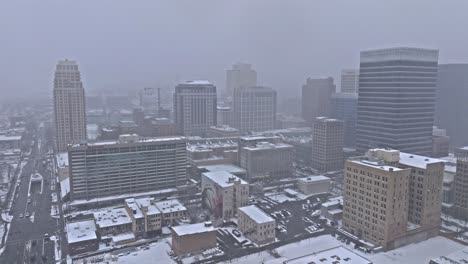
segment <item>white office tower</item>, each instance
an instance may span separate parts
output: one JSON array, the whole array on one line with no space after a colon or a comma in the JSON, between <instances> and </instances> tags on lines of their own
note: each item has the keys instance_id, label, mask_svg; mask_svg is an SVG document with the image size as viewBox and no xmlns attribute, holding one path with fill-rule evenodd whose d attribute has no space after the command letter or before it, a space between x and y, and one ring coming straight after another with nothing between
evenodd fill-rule
<instances>
[{"instance_id":1,"label":"white office tower","mask_svg":"<svg viewBox=\"0 0 468 264\"><path fill-rule=\"evenodd\" d=\"M181 135L188 136L204 136L209 128L209 127L217 125L217 100L216 87L208 81L204 80L195 80L179 84L175 87L174 100L174 114L177 134Z\"/></svg>"},{"instance_id":2,"label":"white office tower","mask_svg":"<svg viewBox=\"0 0 468 264\"><path fill-rule=\"evenodd\" d=\"M257 85L257 72L253 69L251 64L241 63L237 63L232 66L232 69L226 70L226 96L232 96L236 89L253 87Z\"/></svg>"},{"instance_id":3,"label":"white office tower","mask_svg":"<svg viewBox=\"0 0 468 264\"><path fill-rule=\"evenodd\" d=\"M357 93L359 88L359 70L355 69L346 69L341 71L341 93Z\"/></svg>"},{"instance_id":4,"label":"white office tower","mask_svg":"<svg viewBox=\"0 0 468 264\"><path fill-rule=\"evenodd\" d=\"M87 139L86 129L85 94L77 63L74 61L65 60L58 62L55 73L53 94L54 100L54 113L56 133L56 147L58 152L63 152L67 150L67 145L73 143L78 143Z\"/></svg>"}]
</instances>

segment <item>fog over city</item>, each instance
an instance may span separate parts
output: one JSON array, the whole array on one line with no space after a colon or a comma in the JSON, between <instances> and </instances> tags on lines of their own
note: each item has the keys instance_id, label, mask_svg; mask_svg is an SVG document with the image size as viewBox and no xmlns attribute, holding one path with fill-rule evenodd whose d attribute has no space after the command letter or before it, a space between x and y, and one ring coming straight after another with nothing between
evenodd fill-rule
<instances>
[{"instance_id":1,"label":"fog over city","mask_svg":"<svg viewBox=\"0 0 468 264\"><path fill-rule=\"evenodd\" d=\"M339 76L340 68L355 68L359 63L359 50L406 45L440 49L440 62L459 62L468 60L468 39L466 35L468 1L435 1L415 0L377 1L369 0L347 1L272 1L268 0L252 1L248 0L228 1L129 1L113 0L91 1L43 1L1 1L0 6L0 74L2 98L23 98L31 95L50 96L49 90L52 82L54 64L57 60L67 58L77 60L80 64L87 93L94 93L101 90L131 90L146 86L174 85L178 80L209 79L222 90L225 86L224 71L237 61L252 63L257 70L259 83L276 88L282 97L300 96L300 87L307 77Z\"/></svg>"},{"instance_id":2,"label":"fog over city","mask_svg":"<svg viewBox=\"0 0 468 264\"><path fill-rule=\"evenodd\" d=\"M345 1L281 0L135 0L5 0L0 2L0 264L129 264L468 264L468 1L396 0L351 0Z\"/></svg>"}]
</instances>

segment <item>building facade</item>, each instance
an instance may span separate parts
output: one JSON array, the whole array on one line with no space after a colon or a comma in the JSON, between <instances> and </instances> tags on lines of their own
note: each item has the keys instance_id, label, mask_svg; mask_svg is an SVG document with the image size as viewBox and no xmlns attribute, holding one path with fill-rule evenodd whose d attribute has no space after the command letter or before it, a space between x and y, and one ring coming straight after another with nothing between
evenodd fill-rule
<instances>
[{"instance_id":1,"label":"building facade","mask_svg":"<svg viewBox=\"0 0 468 264\"><path fill-rule=\"evenodd\" d=\"M251 64L241 63L237 63L231 67L233 68L226 71L226 96L232 96L236 90L244 88L254 87L257 86L257 72L253 69Z\"/></svg>"},{"instance_id":2,"label":"building facade","mask_svg":"<svg viewBox=\"0 0 468 264\"><path fill-rule=\"evenodd\" d=\"M214 217L218 219L220 218L227 219L233 218L237 212L237 208L243 207L248 205L249 197L249 185L247 182L232 174L224 171L214 171L212 172L208 172L202 173L201 182L202 194L203 202L211 211Z\"/></svg>"},{"instance_id":3,"label":"building facade","mask_svg":"<svg viewBox=\"0 0 468 264\"><path fill-rule=\"evenodd\" d=\"M190 136L204 136L210 126L215 126L217 121L217 96L216 87L208 81L202 80L197 80L179 84L175 87L174 100L174 118L176 126L176 130L179 135Z\"/></svg>"},{"instance_id":4,"label":"building facade","mask_svg":"<svg viewBox=\"0 0 468 264\"><path fill-rule=\"evenodd\" d=\"M87 140L86 121L85 93L81 79L80 72L75 61L64 60L57 63L54 79L53 97L54 101L54 117L56 137L56 148L58 152L63 152L67 150L68 144L81 142Z\"/></svg>"},{"instance_id":5,"label":"building facade","mask_svg":"<svg viewBox=\"0 0 468 264\"><path fill-rule=\"evenodd\" d=\"M87 143L73 145L69 149L71 199L87 200L117 195L145 192L152 192L163 189L172 188L185 183L187 159L186 154L186 140L182 137L167 137L147 139L140 139L135 135L130 137L120 136L119 141Z\"/></svg>"},{"instance_id":6,"label":"building facade","mask_svg":"<svg viewBox=\"0 0 468 264\"><path fill-rule=\"evenodd\" d=\"M468 105L466 102L466 98L468 98L468 64L439 64L438 69L436 107L435 112L435 124L440 127L447 129L447 134L450 138L451 147L454 149L468 145L468 139L466 135L468 135L468 115L465 114L468 112Z\"/></svg>"},{"instance_id":7,"label":"building facade","mask_svg":"<svg viewBox=\"0 0 468 264\"><path fill-rule=\"evenodd\" d=\"M331 181L328 177L321 175L317 176L310 176L298 179L297 184L297 186L300 192L306 195L309 195L322 193L326 193L330 191L330 185Z\"/></svg>"},{"instance_id":8,"label":"building facade","mask_svg":"<svg viewBox=\"0 0 468 264\"><path fill-rule=\"evenodd\" d=\"M341 87L340 92L343 93L358 93L359 89L359 70L357 69L346 69L341 71Z\"/></svg>"},{"instance_id":9,"label":"building facade","mask_svg":"<svg viewBox=\"0 0 468 264\"><path fill-rule=\"evenodd\" d=\"M331 113L331 117L344 121L344 146L350 148L354 148L356 144L356 131L357 115L357 111L358 93L337 93L332 95L331 102L332 107Z\"/></svg>"},{"instance_id":10,"label":"building facade","mask_svg":"<svg viewBox=\"0 0 468 264\"><path fill-rule=\"evenodd\" d=\"M330 119L323 117L318 117L313 125L312 140L312 167L321 172L325 172L339 170L343 168L344 127L343 121L335 119Z\"/></svg>"},{"instance_id":11,"label":"building facade","mask_svg":"<svg viewBox=\"0 0 468 264\"><path fill-rule=\"evenodd\" d=\"M234 94L233 103L234 127L238 129L242 133L271 130L275 128L277 101L277 92L271 88L265 87L250 87L236 90Z\"/></svg>"},{"instance_id":12,"label":"building facade","mask_svg":"<svg viewBox=\"0 0 468 264\"><path fill-rule=\"evenodd\" d=\"M331 109L330 102L331 97L336 91L336 86L332 77L322 78L317 79L307 78L306 83L302 87L302 117L310 127L314 121L316 117L325 116L330 116Z\"/></svg>"},{"instance_id":13,"label":"building facade","mask_svg":"<svg viewBox=\"0 0 468 264\"><path fill-rule=\"evenodd\" d=\"M411 169L402 169L392 166L384 165L383 162L375 161L366 157L356 157L345 161L345 168L343 202L343 229L355 236L370 242L375 245L379 245L386 249L393 248L394 241L404 236L407 230L409 180Z\"/></svg>"},{"instance_id":14,"label":"building facade","mask_svg":"<svg viewBox=\"0 0 468 264\"><path fill-rule=\"evenodd\" d=\"M456 163L456 173L454 178L455 194L455 214L459 217L464 219L468 219L468 147L462 147L464 148L459 148L455 150L455 156L457 160Z\"/></svg>"},{"instance_id":15,"label":"building facade","mask_svg":"<svg viewBox=\"0 0 468 264\"><path fill-rule=\"evenodd\" d=\"M269 181L275 178L280 178L292 176L293 147L290 145L282 143L259 142L248 145L239 146L240 150L239 155L239 161L240 167L244 168L247 172L248 182L256 181Z\"/></svg>"},{"instance_id":16,"label":"building facade","mask_svg":"<svg viewBox=\"0 0 468 264\"><path fill-rule=\"evenodd\" d=\"M238 209L238 226L241 231L246 237L250 239L255 243L261 245L269 243L275 241L275 237L276 235L275 231L276 223L274 219L269 215L264 212L255 205L250 205Z\"/></svg>"},{"instance_id":17,"label":"building facade","mask_svg":"<svg viewBox=\"0 0 468 264\"><path fill-rule=\"evenodd\" d=\"M430 157L432 150L432 128L434 121L438 55L438 50L400 47L387 49L365 51L361 52L360 64L359 89L357 119L357 148L360 153L365 153L368 149L379 147L396 149L406 152Z\"/></svg>"},{"instance_id":18,"label":"building facade","mask_svg":"<svg viewBox=\"0 0 468 264\"><path fill-rule=\"evenodd\" d=\"M207 223L198 223L196 224L184 225L171 227L172 239L171 248L176 255L181 255L200 252L204 250L210 249L216 247L217 243L217 231L214 227Z\"/></svg>"}]
</instances>

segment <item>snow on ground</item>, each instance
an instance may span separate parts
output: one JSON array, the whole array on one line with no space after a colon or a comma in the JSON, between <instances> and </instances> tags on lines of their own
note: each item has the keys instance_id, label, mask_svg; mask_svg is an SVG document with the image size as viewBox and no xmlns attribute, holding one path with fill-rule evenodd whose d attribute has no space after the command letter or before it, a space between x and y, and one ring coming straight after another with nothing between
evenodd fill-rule
<instances>
[{"instance_id":1,"label":"snow on ground","mask_svg":"<svg viewBox=\"0 0 468 264\"><path fill-rule=\"evenodd\" d=\"M284 193L266 193L265 196L273 200L279 202L277 203L282 203L286 201L297 201L297 198L293 198L289 197Z\"/></svg>"},{"instance_id":2,"label":"snow on ground","mask_svg":"<svg viewBox=\"0 0 468 264\"><path fill-rule=\"evenodd\" d=\"M439 236L419 243L413 244L400 248L386 252L382 252L377 254L363 255L375 263L382 264L407 263L416 264L427 264L431 259L452 253L465 247L465 246L443 237Z\"/></svg>"},{"instance_id":3,"label":"snow on ground","mask_svg":"<svg viewBox=\"0 0 468 264\"><path fill-rule=\"evenodd\" d=\"M122 264L131 263L146 264L163 263L167 264L176 263L167 253L171 251L170 246L170 239L165 238L149 245L149 249L140 249L139 251L131 252L130 254L117 257L117 260L111 261L108 263L115 263Z\"/></svg>"},{"instance_id":4,"label":"snow on ground","mask_svg":"<svg viewBox=\"0 0 468 264\"><path fill-rule=\"evenodd\" d=\"M52 205L51 208L51 214L50 212L51 217L56 218L60 218L59 211L59 209L57 205Z\"/></svg>"},{"instance_id":5,"label":"snow on ground","mask_svg":"<svg viewBox=\"0 0 468 264\"><path fill-rule=\"evenodd\" d=\"M55 236L51 236L50 239L52 241L54 241L55 260L56 262L60 261L61 257L61 250L59 248L59 244L56 237Z\"/></svg>"}]
</instances>

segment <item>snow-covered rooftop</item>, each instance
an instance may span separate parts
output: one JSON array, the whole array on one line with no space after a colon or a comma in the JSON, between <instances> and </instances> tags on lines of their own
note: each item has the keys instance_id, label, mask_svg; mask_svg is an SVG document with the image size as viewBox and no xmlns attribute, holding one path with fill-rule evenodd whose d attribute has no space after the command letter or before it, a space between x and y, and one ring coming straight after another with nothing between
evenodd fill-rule
<instances>
[{"instance_id":1,"label":"snow-covered rooftop","mask_svg":"<svg viewBox=\"0 0 468 264\"><path fill-rule=\"evenodd\" d=\"M190 80L192 81L187 81L186 84L201 85L211 85L211 82L207 80Z\"/></svg>"},{"instance_id":2,"label":"snow-covered rooftop","mask_svg":"<svg viewBox=\"0 0 468 264\"><path fill-rule=\"evenodd\" d=\"M375 169L379 169L387 171L400 171L403 170L397 167L380 164L379 162L366 160L365 159L359 160L353 159L349 159L350 162L367 166L377 168Z\"/></svg>"},{"instance_id":3,"label":"snow-covered rooftop","mask_svg":"<svg viewBox=\"0 0 468 264\"><path fill-rule=\"evenodd\" d=\"M186 225L175 226L171 228L173 232L179 236L189 235L192 234L210 232L216 230L212 225L206 226L205 227L205 223L198 223L194 224Z\"/></svg>"},{"instance_id":4,"label":"snow-covered rooftop","mask_svg":"<svg viewBox=\"0 0 468 264\"><path fill-rule=\"evenodd\" d=\"M107 227L115 226L132 223L132 221L127 212L124 208L112 208L114 209L109 209L98 211L93 213L96 221L96 223L100 228Z\"/></svg>"},{"instance_id":5,"label":"snow-covered rooftop","mask_svg":"<svg viewBox=\"0 0 468 264\"><path fill-rule=\"evenodd\" d=\"M241 184L248 184L247 182L232 174L228 172L220 170L221 171L215 171L202 173L202 176L207 178L224 188L224 187L228 187L234 185L235 181L240 181Z\"/></svg>"},{"instance_id":6,"label":"snow-covered rooftop","mask_svg":"<svg viewBox=\"0 0 468 264\"><path fill-rule=\"evenodd\" d=\"M84 221L68 223L67 223L66 227L67 231L67 237L68 243L74 243L96 239L97 239L96 232L96 226L94 222L94 220L86 220Z\"/></svg>"},{"instance_id":7,"label":"snow-covered rooftop","mask_svg":"<svg viewBox=\"0 0 468 264\"><path fill-rule=\"evenodd\" d=\"M333 264L344 264L342 263L351 264L372 264L372 262L365 258L366 257L361 256L354 252L342 246L339 246L314 253L286 261L283 263L288 264L297 264L310 263Z\"/></svg>"},{"instance_id":8,"label":"snow-covered rooftop","mask_svg":"<svg viewBox=\"0 0 468 264\"><path fill-rule=\"evenodd\" d=\"M405 165L418 168L425 169L426 169L428 164L439 163L444 163L444 161L440 159L438 159L422 156L417 155L408 153L400 152L400 158L399 163Z\"/></svg>"},{"instance_id":9,"label":"snow-covered rooftop","mask_svg":"<svg viewBox=\"0 0 468 264\"><path fill-rule=\"evenodd\" d=\"M217 126L211 126L210 129L215 130L226 132L238 132L239 130L230 126L226 125L219 125Z\"/></svg>"},{"instance_id":10,"label":"snow-covered rooftop","mask_svg":"<svg viewBox=\"0 0 468 264\"><path fill-rule=\"evenodd\" d=\"M69 166L68 153L69 152L65 152L63 153L59 153L56 155L57 165L60 168L64 168Z\"/></svg>"},{"instance_id":11,"label":"snow-covered rooftop","mask_svg":"<svg viewBox=\"0 0 468 264\"><path fill-rule=\"evenodd\" d=\"M177 200L175 199L171 200L167 200L156 202L156 206L163 214L166 213L177 212L181 211L185 211L188 209Z\"/></svg>"},{"instance_id":12,"label":"snow-covered rooftop","mask_svg":"<svg viewBox=\"0 0 468 264\"><path fill-rule=\"evenodd\" d=\"M455 264L468 263L468 247L465 247L465 248L447 255L448 256L443 256L431 260L431 263L438 264Z\"/></svg>"},{"instance_id":13,"label":"snow-covered rooftop","mask_svg":"<svg viewBox=\"0 0 468 264\"><path fill-rule=\"evenodd\" d=\"M0 135L0 141L17 141L21 140L21 136L12 136L4 135Z\"/></svg>"},{"instance_id":14,"label":"snow-covered rooftop","mask_svg":"<svg viewBox=\"0 0 468 264\"><path fill-rule=\"evenodd\" d=\"M219 164L215 165L201 166L197 167L200 169L204 169L210 172L223 171L234 174L239 173L244 173L247 171L244 169L239 167L232 164Z\"/></svg>"},{"instance_id":15,"label":"snow-covered rooftop","mask_svg":"<svg viewBox=\"0 0 468 264\"><path fill-rule=\"evenodd\" d=\"M275 221L271 216L267 214L256 206L254 205L249 205L251 206L240 207L239 210L243 212L258 224Z\"/></svg>"},{"instance_id":16,"label":"snow-covered rooftop","mask_svg":"<svg viewBox=\"0 0 468 264\"><path fill-rule=\"evenodd\" d=\"M142 218L144 217L142 212L139 206L136 202L134 198L129 198L125 200L125 202L128 208L130 208L133 212L133 217L137 219Z\"/></svg>"},{"instance_id":17,"label":"snow-covered rooftop","mask_svg":"<svg viewBox=\"0 0 468 264\"><path fill-rule=\"evenodd\" d=\"M65 197L70 191L70 178L68 177L61 181L60 180L60 184L61 190L60 188L61 194L61 198Z\"/></svg>"},{"instance_id":18,"label":"snow-covered rooftop","mask_svg":"<svg viewBox=\"0 0 468 264\"><path fill-rule=\"evenodd\" d=\"M161 214L161 211L156 207L155 203L154 198L146 197L143 198L135 199L136 204L140 207L140 210L142 207L146 207L147 209L147 213L145 214L150 215Z\"/></svg>"},{"instance_id":19,"label":"snow-covered rooftop","mask_svg":"<svg viewBox=\"0 0 468 264\"><path fill-rule=\"evenodd\" d=\"M317 175L319 176L310 176L298 179L298 181L307 182L317 182L326 181L330 181L330 178L322 175Z\"/></svg>"},{"instance_id":20,"label":"snow-covered rooftop","mask_svg":"<svg viewBox=\"0 0 468 264\"><path fill-rule=\"evenodd\" d=\"M167 136L169 137L165 137L145 138L140 138L137 140L130 143L143 143L162 142L173 141L180 140L184 140L185 138L186 137L181 137ZM117 140L111 140L113 141L109 141L89 142L85 143L85 145L90 146L102 146L109 145L124 144L128 144L125 142L120 142ZM73 147L77 147L82 146L82 143L78 144L74 144Z\"/></svg>"},{"instance_id":21,"label":"snow-covered rooftop","mask_svg":"<svg viewBox=\"0 0 468 264\"><path fill-rule=\"evenodd\" d=\"M250 146L244 147L244 149L249 150L255 151L259 150L272 149L289 148L293 148L291 145L283 143L277 143L263 142L259 142L254 146Z\"/></svg>"}]
</instances>

